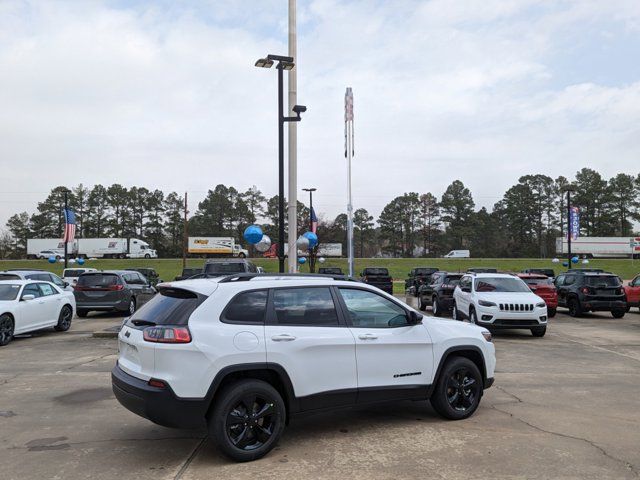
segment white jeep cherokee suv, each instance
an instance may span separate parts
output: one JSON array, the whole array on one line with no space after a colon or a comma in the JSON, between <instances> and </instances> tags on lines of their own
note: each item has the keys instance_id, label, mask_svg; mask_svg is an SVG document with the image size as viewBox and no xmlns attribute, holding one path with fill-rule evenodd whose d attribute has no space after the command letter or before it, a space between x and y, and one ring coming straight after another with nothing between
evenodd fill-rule
<instances>
[{"instance_id":1,"label":"white jeep cherokee suv","mask_svg":"<svg viewBox=\"0 0 640 480\"><path fill-rule=\"evenodd\" d=\"M459 320L466 318L472 323L491 329L529 329L535 337L541 337L545 335L548 316L546 304L544 300L533 293L523 280L514 275L506 274L487 274L468 274L462 277L453 294L454 303L453 308L453 318Z\"/></svg>"},{"instance_id":2,"label":"white jeep cherokee suv","mask_svg":"<svg viewBox=\"0 0 640 480\"><path fill-rule=\"evenodd\" d=\"M435 411L449 419L464 419L475 412L485 389L493 384L495 352L488 330L475 326L434 318L423 318L421 314L372 286L325 276L238 274L231 276L158 284L159 294L123 323L119 336L119 359L112 373L113 390L120 403L128 409L156 423L170 427L196 428L205 426L222 451L237 462L261 458L275 446L287 421L300 413L386 401L430 399Z\"/></svg>"}]
</instances>

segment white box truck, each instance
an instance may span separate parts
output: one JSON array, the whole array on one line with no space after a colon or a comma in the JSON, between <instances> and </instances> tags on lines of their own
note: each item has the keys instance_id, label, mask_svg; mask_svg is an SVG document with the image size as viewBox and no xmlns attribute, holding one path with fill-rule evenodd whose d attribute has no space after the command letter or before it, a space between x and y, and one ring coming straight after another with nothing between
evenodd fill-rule
<instances>
[{"instance_id":1,"label":"white box truck","mask_svg":"<svg viewBox=\"0 0 640 480\"><path fill-rule=\"evenodd\" d=\"M84 258L157 258L157 252L149 246L149 244L140 239L132 238L82 238L77 240L77 256Z\"/></svg>"},{"instance_id":2,"label":"white box truck","mask_svg":"<svg viewBox=\"0 0 640 480\"><path fill-rule=\"evenodd\" d=\"M571 253L579 256L583 256L589 258L632 258L640 258L640 237L579 237L571 242ZM567 238L556 237L556 252L559 256L568 254L568 243Z\"/></svg>"},{"instance_id":3,"label":"white box truck","mask_svg":"<svg viewBox=\"0 0 640 480\"><path fill-rule=\"evenodd\" d=\"M62 258L64 255L64 242L59 238L37 238L33 239L27 239L27 258L32 259L37 259L48 258L52 256L58 258ZM69 242L67 247L69 256L74 256L77 248L77 244L75 240L74 242Z\"/></svg>"},{"instance_id":4,"label":"white box truck","mask_svg":"<svg viewBox=\"0 0 640 480\"><path fill-rule=\"evenodd\" d=\"M242 248L240 244L235 242L234 237L188 237L188 253L193 254L199 254L211 256L221 256L245 258L249 254L248 250Z\"/></svg>"},{"instance_id":5,"label":"white box truck","mask_svg":"<svg viewBox=\"0 0 640 480\"><path fill-rule=\"evenodd\" d=\"M470 258L470 251L468 250L453 250L442 257L445 258Z\"/></svg>"}]
</instances>

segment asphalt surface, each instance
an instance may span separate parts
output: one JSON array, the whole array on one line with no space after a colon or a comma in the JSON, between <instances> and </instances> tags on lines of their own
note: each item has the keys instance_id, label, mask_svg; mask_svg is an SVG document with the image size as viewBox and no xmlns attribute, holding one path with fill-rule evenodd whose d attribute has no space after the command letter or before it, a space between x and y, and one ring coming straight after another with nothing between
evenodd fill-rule
<instances>
[{"instance_id":1,"label":"asphalt surface","mask_svg":"<svg viewBox=\"0 0 640 480\"><path fill-rule=\"evenodd\" d=\"M46 331L20 337L0 351L0 479L212 479L217 478L362 479L433 478L441 479L532 478L638 479L640 475L640 316L636 309L619 321L604 313L573 319L561 313L552 321L546 337L534 338L526 331L499 332L495 337L498 359L495 387L487 390L477 413L467 421L451 422L438 418L427 402L407 402L313 416L292 422L274 451L262 460L245 464L233 464L220 455L203 431L182 431L159 427L123 409L112 395L109 373L116 360L116 340L91 337L91 332L120 323L120 317L110 316L75 320L69 333Z\"/></svg>"}]
</instances>

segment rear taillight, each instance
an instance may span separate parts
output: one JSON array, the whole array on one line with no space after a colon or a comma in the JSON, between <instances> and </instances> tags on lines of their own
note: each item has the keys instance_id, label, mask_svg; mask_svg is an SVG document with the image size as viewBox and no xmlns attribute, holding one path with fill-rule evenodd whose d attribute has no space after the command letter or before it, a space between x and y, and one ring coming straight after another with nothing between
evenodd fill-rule
<instances>
[{"instance_id":1,"label":"rear taillight","mask_svg":"<svg viewBox=\"0 0 640 480\"><path fill-rule=\"evenodd\" d=\"M85 288L81 286L75 285L73 285L74 292L75 291L81 291L85 290Z\"/></svg>"},{"instance_id":2,"label":"rear taillight","mask_svg":"<svg viewBox=\"0 0 640 480\"><path fill-rule=\"evenodd\" d=\"M589 287L583 287L579 290L584 294L590 294L591 291Z\"/></svg>"},{"instance_id":3,"label":"rear taillight","mask_svg":"<svg viewBox=\"0 0 640 480\"><path fill-rule=\"evenodd\" d=\"M143 330L143 337L145 341L157 343L187 343L191 342L191 337L188 328L184 327L152 326L153 327L148 327Z\"/></svg>"},{"instance_id":4,"label":"rear taillight","mask_svg":"<svg viewBox=\"0 0 640 480\"><path fill-rule=\"evenodd\" d=\"M110 285L108 288L108 290L113 291L120 291L124 289L124 286L122 285Z\"/></svg>"}]
</instances>

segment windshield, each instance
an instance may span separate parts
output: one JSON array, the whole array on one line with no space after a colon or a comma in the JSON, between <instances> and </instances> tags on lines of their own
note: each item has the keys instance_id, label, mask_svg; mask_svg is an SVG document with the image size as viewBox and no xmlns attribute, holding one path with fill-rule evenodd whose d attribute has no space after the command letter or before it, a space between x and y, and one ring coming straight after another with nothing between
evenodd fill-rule
<instances>
[{"instance_id":1,"label":"windshield","mask_svg":"<svg viewBox=\"0 0 640 480\"><path fill-rule=\"evenodd\" d=\"M11 301L16 299L18 294L20 290L20 284L0 284L0 301Z\"/></svg>"},{"instance_id":2,"label":"windshield","mask_svg":"<svg viewBox=\"0 0 640 480\"><path fill-rule=\"evenodd\" d=\"M365 275L388 275L388 269L384 268L366 268L364 272Z\"/></svg>"},{"instance_id":3,"label":"windshield","mask_svg":"<svg viewBox=\"0 0 640 480\"><path fill-rule=\"evenodd\" d=\"M94 273L96 274L84 274L79 277L77 283L78 287L79 286L102 287L106 287L118 284L118 276L114 274Z\"/></svg>"},{"instance_id":4,"label":"windshield","mask_svg":"<svg viewBox=\"0 0 640 480\"><path fill-rule=\"evenodd\" d=\"M475 280L475 290L478 292L489 292L493 293L498 292L530 292L529 288L522 280L514 278L489 278L479 278Z\"/></svg>"},{"instance_id":5,"label":"windshield","mask_svg":"<svg viewBox=\"0 0 640 480\"><path fill-rule=\"evenodd\" d=\"M85 269L65 269L63 272L63 277L71 277L73 278L78 277L83 273L85 273Z\"/></svg>"},{"instance_id":6,"label":"windshield","mask_svg":"<svg viewBox=\"0 0 640 480\"><path fill-rule=\"evenodd\" d=\"M433 273L437 271L437 269L433 268L418 268L416 269L415 270L415 274L418 275L428 275Z\"/></svg>"},{"instance_id":7,"label":"windshield","mask_svg":"<svg viewBox=\"0 0 640 480\"><path fill-rule=\"evenodd\" d=\"M460 280L463 277L459 276L449 276L444 279L443 284L453 285L454 286L459 284Z\"/></svg>"},{"instance_id":8,"label":"windshield","mask_svg":"<svg viewBox=\"0 0 640 480\"><path fill-rule=\"evenodd\" d=\"M231 262L227 263L215 263L207 264L205 269L205 273L210 274L214 274L219 273L223 274L230 273L242 273L246 271L244 264L239 262Z\"/></svg>"},{"instance_id":9,"label":"windshield","mask_svg":"<svg viewBox=\"0 0 640 480\"><path fill-rule=\"evenodd\" d=\"M601 286L612 287L616 287L620 286L620 282L617 276L586 276L586 283L587 285L596 287Z\"/></svg>"}]
</instances>

